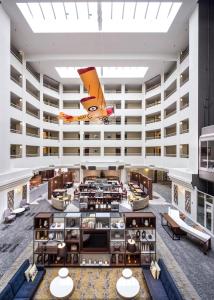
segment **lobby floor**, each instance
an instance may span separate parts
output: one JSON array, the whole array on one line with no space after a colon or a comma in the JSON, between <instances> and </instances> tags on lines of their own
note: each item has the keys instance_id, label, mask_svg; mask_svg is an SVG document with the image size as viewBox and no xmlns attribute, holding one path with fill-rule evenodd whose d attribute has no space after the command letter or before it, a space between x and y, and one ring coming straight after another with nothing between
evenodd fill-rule
<instances>
[{"instance_id":1,"label":"lobby floor","mask_svg":"<svg viewBox=\"0 0 214 300\"><path fill-rule=\"evenodd\" d=\"M214 299L213 283L214 265L214 251L212 250L205 256L200 249L198 243L192 237L182 237L180 241L173 241L161 225L160 212L166 212L169 205L154 205L150 200L150 206L143 211L150 211L154 212L157 218L157 255L162 257L180 289L185 299L189 300L193 299L212 300ZM21 260L32 257L32 238L33 218L36 213L40 211L55 211L46 200L42 200L37 204L31 204L31 210L16 219L16 221L9 225L4 224L0 224L0 290L15 271ZM212 245L214 245L214 239L212 239ZM171 199L165 199L169 201Z\"/></svg>"}]
</instances>

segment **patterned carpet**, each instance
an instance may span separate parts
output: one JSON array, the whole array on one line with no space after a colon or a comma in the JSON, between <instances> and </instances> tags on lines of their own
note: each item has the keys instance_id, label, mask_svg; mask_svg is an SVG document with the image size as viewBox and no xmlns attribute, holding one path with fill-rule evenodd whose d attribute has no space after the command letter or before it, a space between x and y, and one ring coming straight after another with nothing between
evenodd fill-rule
<instances>
[{"instance_id":1,"label":"patterned carpet","mask_svg":"<svg viewBox=\"0 0 214 300\"><path fill-rule=\"evenodd\" d=\"M74 282L74 290L71 296L66 299L79 300L118 300L122 298L118 296L116 289L116 282L121 276L123 268L70 268L69 271L70 275ZM50 284L54 277L58 276L58 268L46 268L46 274L41 284L34 297L34 300L51 300L55 298L51 295L49 289ZM139 300L141 299L146 300L151 300L140 268L132 268L133 274L138 280L140 284L141 289L139 295L134 299Z\"/></svg>"}]
</instances>

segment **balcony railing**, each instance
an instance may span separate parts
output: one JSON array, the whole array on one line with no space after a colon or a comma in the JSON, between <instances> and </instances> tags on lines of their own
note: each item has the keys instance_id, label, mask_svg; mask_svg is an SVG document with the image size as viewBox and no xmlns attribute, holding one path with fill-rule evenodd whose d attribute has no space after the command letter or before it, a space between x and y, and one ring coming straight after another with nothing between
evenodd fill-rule
<instances>
[{"instance_id":1,"label":"balcony railing","mask_svg":"<svg viewBox=\"0 0 214 300\"><path fill-rule=\"evenodd\" d=\"M80 156L80 153L76 153L73 152L69 153L63 153L63 156Z\"/></svg>"},{"instance_id":2,"label":"balcony railing","mask_svg":"<svg viewBox=\"0 0 214 300\"><path fill-rule=\"evenodd\" d=\"M26 91L30 94L36 99L39 101L40 101L40 95L33 91L32 91L28 88L26 88Z\"/></svg>"},{"instance_id":3,"label":"balcony railing","mask_svg":"<svg viewBox=\"0 0 214 300\"><path fill-rule=\"evenodd\" d=\"M40 119L40 116L38 114L31 112L28 110L26 110L26 113L38 119Z\"/></svg>"},{"instance_id":4,"label":"balcony railing","mask_svg":"<svg viewBox=\"0 0 214 300\"><path fill-rule=\"evenodd\" d=\"M180 110L182 110L186 108L187 107L189 107L189 103L187 103L183 105L180 105Z\"/></svg>"},{"instance_id":5,"label":"balcony railing","mask_svg":"<svg viewBox=\"0 0 214 300\"><path fill-rule=\"evenodd\" d=\"M125 125L141 125L143 123L139 122L133 122L135 121L132 122L128 121L130 122L125 122Z\"/></svg>"},{"instance_id":6,"label":"balcony railing","mask_svg":"<svg viewBox=\"0 0 214 300\"><path fill-rule=\"evenodd\" d=\"M149 153L151 152L147 153L146 152L145 156L161 156L161 153Z\"/></svg>"},{"instance_id":7,"label":"balcony railing","mask_svg":"<svg viewBox=\"0 0 214 300\"><path fill-rule=\"evenodd\" d=\"M189 132L189 129L180 129L180 134L184 134Z\"/></svg>"},{"instance_id":8,"label":"balcony railing","mask_svg":"<svg viewBox=\"0 0 214 300\"><path fill-rule=\"evenodd\" d=\"M162 103L160 102L162 101L156 101L152 103L146 103L146 109L151 107L156 106Z\"/></svg>"},{"instance_id":9,"label":"balcony railing","mask_svg":"<svg viewBox=\"0 0 214 300\"><path fill-rule=\"evenodd\" d=\"M189 47L188 47L183 51L181 52L180 57L180 62L181 64L184 60L189 54Z\"/></svg>"},{"instance_id":10,"label":"balcony railing","mask_svg":"<svg viewBox=\"0 0 214 300\"><path fill-rule=\"evenodd\" d=\"M78 137L66 137L68 138L64 137L63 136L63 140L80 140L80 138Z\"/></svg>"},{"instance_id":11,"label":"balcony railing","mask_svg":"<svg viewBox=\"0 0 214 300\"><path fill-rule=\"evenodd\" d=\"M40 136L40 134L36 134L28 132L26 132L26 135L29 136L39 138Z\"/></svg>"},{"instance_id":12,"label":"balcony railing","mask_svg":"<svg viewBox=\"0 0 214 300\"><path fill-rule=\"evenodd\" d=\"M45 105L51 106L57 108L59 108L59 105L56 104L45 100L43 101Z\"/></svg>"},{"instance_id":13,"label":"balcony railing","mask_svg":"<svg viewBox=\"0 0 214 300\"><path fill-rule=\"evenodd\" d=\"M57 120L52 120L45 118L43 118L43 121L46 122L50 123L59 124L59 121Z\"/></svg>"},{"instance_id":14,"label":"balcony railing","mask_svg":"<svg viewBox=\"0 0 214 300\"><path fill-rule=\"evenodd\" d=\"M10 105L15 108L20 110L21 112L22 110L22 106L15 104L11 102Z\"/></svg>"},{"instance_id":15,"label":"balcony railing","mask_svg":"<svg viewBox=\"0 0 214 300\"><path fill-rule=\"evenodd\" d=\"M177 91L177 88L174 89L170 92L165 94L164 92L164 100L165 100L171 96L171 95Z\"/></svg>"},{"instance_id":16,"label":"balcony railing","mask_svg":"<svg viewBox=\"0 0 214 300\"><path fill-rule=\"evenodd\" d=\"M154 119L152 120L146 120L146 124L149 124L159 122L162 120L160 119Z\"/></svg>"},{"instance_id":17,"label":"balcony railing","mask_svg":"<svg viewBox=\"0 0 214 300\"><path fill-rule=\"evenodd\" d=\"M125 152L125 156L140 156L143 155L139 152L134 152L136 153L132 152L127 152L126 154Z\"/></svg>"},{"instance_id":18,"label":"balcony railing","mask_svg":"<svg viewBox=\"0 0 214 300\"><path fill-rule=\"evenodd\" d=\"M180 157L183 158L189 158L189 154L180 154Z\"/></svg>"},{"instance_id":19,"label":"balcony railing","mask_svg":"<svg viewBox=\"0 0 214 300\"><path fill-rule=\"evenodd\" d=\"M113 153L109 152L104 152L104 156L121 156L121 153L115 153L117 152Z\"/></svg>"},{"instance_id":20,"label":"balcony railing","mask_svg":"<svg viewBox=\"0 0 214 300\"><path fill-rule=\"evenodd\" d=\"M10 77L12 81L19 85L21 88L22 86L22 80L20 80L12 75Z\"/></svg>"},{"instance_id":21,"label":"balcony railing","mask_svg":"<svg viewBox=\"0 0 214 300\"><path fill-rule=\"evenodd\" d=\"M26 153L26 157L37 157L41 155L38 153Z\"/></svg>"},{"instance_id":22,"label":"balcony railing","mask_svg":"<svg viewBox=\"0 0 214 300\"><path fill-rule=\"evenodd\" d=\"M176 110L173 111L167 114L165 114L164 118L166 119L175 114L176 114Z\"/></svg>"},{"instance_id":23,"label":"balcony railing","mask_svg":"<svg viewBox=\"0 0 214 300\"><path fill-rule=\"evenodd\" d=\"M22 154L12 154L11 153L10 158L22 158Z\"/></svg>"},{"instance_id":24,"label":"balcony railing","mask_svg":"<svg viewBox=\"0 0 214 300\"><path fill-rule=\"evenodd\" d=\"M141 140L141 137L126 137L125 140Z\"/></svg>"},{"instance_id":25,"label":"balcony railing","mask_svg":"<svg viewBox=\"0 0 214 300\"><path fill-rule=\"evenodd\" d=\"M150 136L145 138L147 140L157 139L161 139L161 136Z\"/></svg>"},{"instance_id":26,"label":"balcony railing","mask_svg":"<svg viewBox=\"0 0 214 300\"><path fill-rule=\"evenodd\" d=\"M165 133L164 137L166 138L169 137L177 135L176 134L176 130L175 132L167 133Z\"/></svg>"},{"instance_id":27,"label":"balcony railing","mask_svg":"<svg viewBox=\"0 0 214 300\"><path fill-rule=\"evenodd\" d=\"M43 153L43 156L59 156L59 153Z\"/></svg>"},{"instance_id":28,"label":"balcony railing","mask_svg":"<svg viewBox=\"0 0 214 300\"><path fill-rule=\"evenodd\" d=\"M171 154L173 153L169 154L165 153L165 155L163 156L168 157L176 157L177 156L176 153Z\"/></svg>"},{"instance_id":29,"label":"balcony railing","mask_svg":"<svg viewBox=\"0 0 214 300\"><path fill-rule=\"evenodd\" d=\"M100 137L94 138L85 138L84 136L84 140L100 140L101 138Z\"/></svg>"},{"instance_id":30,"label":"balcony railing","mask_svg":"<svg viewBox=\"0 0 214 300\"><path fill-rule=\"evenodd\" d=\"M102 154L100 153L84 153L84 156L100 156Z\"/></svg>"},{"instance_id":31,"label":"balcony railing","mask_svg":"<svg viewBox=\"0 0 214 300\"><path fill-rule=\"evenodd\" d=\"M59 137L55 136L55 137L50 136L46 136L42 138L46 139L57 140L59 140Z\"/></svg>"},{"instance_id":32,"label":"balcony railing","mask_svg":"<svg viewBox=\"0 0 214 300\"><path fill-rule=\"evenodd\" d=\"M22 134L22 130L20 129L15 129L11 128L10 131L10 132L20 134Z\"/></svg>"}]
</instances>

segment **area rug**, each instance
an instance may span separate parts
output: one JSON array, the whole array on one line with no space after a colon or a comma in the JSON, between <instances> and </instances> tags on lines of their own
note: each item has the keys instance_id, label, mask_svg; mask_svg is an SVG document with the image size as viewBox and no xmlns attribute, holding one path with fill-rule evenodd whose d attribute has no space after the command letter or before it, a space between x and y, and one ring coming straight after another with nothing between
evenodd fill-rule
<instances>
[{"instance_id":1,"label":"area rug","mask_svg":"<svg viewBox=\"0 0 214 300\"><path fill-rule=\"evenodd\" d=\"M117 300L121 299L118 295L116 289L116 282L121 276L123 268L69 268L70 275L73 280L74 284L74 290L71 296L65 299L78 300ZM35 295L33 300L51 300L55 298L51 295L49 290L50 284L53 278L57 276L59 268L47 268L46 274ZM141 268L132 268L133 274L138 280L140 284L140 291L138 295L135 299L138 300L142 299L145 300L150 300L151 298L149 295L147 287L143 277Z\"/></svg>"}]
</instances>

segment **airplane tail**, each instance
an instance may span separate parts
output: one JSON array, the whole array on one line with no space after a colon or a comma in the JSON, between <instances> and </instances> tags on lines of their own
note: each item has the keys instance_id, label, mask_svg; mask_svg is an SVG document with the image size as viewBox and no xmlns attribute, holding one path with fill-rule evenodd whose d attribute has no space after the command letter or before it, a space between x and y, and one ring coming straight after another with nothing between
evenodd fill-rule
<instances>
[{"instance_id":1,"label":"airplane tail","mask_svg":"<svg viewBox=\"0 0 214 300\"><path fill-rule=\"evenodd\" d=\"M65 114L66 113L60 112L58 116L59 121L60 120L63 120L65 122L72 122L74 118L73 116Z\"/></svg>"}]
</instances>

